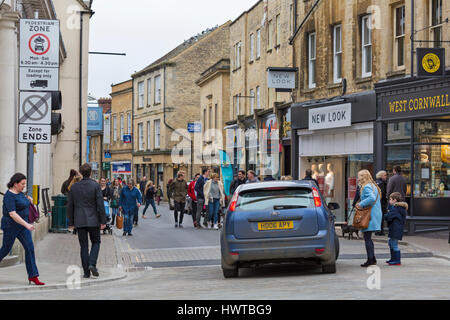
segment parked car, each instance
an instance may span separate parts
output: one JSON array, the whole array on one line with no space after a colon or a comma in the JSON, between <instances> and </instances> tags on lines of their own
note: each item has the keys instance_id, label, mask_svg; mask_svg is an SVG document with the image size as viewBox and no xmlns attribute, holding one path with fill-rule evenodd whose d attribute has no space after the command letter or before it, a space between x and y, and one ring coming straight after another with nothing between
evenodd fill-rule
<instances>
[{"instance_id":1,"label":"parked car","mask_svg":"<svg viewBox=\"0 0 450 320\"><path fill-rule=\"evenodd\" d=\"M327 206L315 183L308 181L274 181L252 184L245 184L238 187L231 200L225 215L224 225L221 234L221 255L223 274L225 278L238 277L239 267L269 263L300 262L307 260L315 261L321 265L323 273L336 273L336 261L339 255L339 241L335 231L335 217L331 211L339 209L339 204L331 203Z\"/></svg>"}]
</instances>

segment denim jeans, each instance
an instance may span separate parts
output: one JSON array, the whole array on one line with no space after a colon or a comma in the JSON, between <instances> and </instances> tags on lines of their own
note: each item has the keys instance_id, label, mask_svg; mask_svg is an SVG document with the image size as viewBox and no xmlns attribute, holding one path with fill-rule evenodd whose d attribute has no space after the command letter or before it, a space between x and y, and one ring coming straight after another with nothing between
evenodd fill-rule
<instances>
[{"instance_id":1,"label":"denim jeans","mask_svg":"<svg viewBox=\"0 0 450 320\"><path fill-rule=\"evenodd\" d=\"M152 207L155 215L157 215L157 211L155 203L155 200L153 199L148 199L147 198L146 203L143 213L143 216L145 216L146 211L151 204Z\"/></svg>"},{"instance_id":2,"label":"denim jeans","mask_svg":"<svg viewBox=\"0 0 450 320\"><path fill-rule=\"evenodd\" d=\"M374 244L372 240L372 232L363 232L365 243L366 250L367 254L368 260L374 260L375 258L374 248Z\"/></svg>"},{"instance_id":3,"label":"denim jeans","mask_svg":"<svg viewBox=\"0 0 450 320\"><path fill-rule=\"evenodd\" d=\"M35 260L35 255L33 242L31 232L23 227L16 227L3 230L3 245L0 251L0 262L8 255L12 248L16 239L17 238L23 246L25 250L25 260L27 273L29 278L39 277L39 275Z\"/></svg>"},{"instance_id":4,"label":"denim jeans","mask_svg":"<svg viewBox=\"0 0 450 320\"><path fill-rule=\"evenodd\" d=\"M394 251L400 251L399 247L398 246L398 241L399 240L395 239L390 238L388 242L389 244L390 249Z\"/></svg>"},{"instance_id":5,"label":"denim jeans","mask_svg":"<svg viewBox=\"0 0 450 320\"><path fill-rule=\"evenodd\" d=\"M132 231L134 218L135 213L134 210L130 210L132 211L125 211L123 212L124 220L124 232L129 233L133 232Z\"/></svg>"},{"instance_id":6,"label":"denim jeans","mask_svg":"<svg viewBox=\"0 0 450 320\"><path fill-rule=\"evenodd\" d=\"M208 204L208 209L209 213L208 220L216 224L218 223L218 218L220 206L220 199L213 199L213 201L209 201Z\"/></svg>"},{"instance_id":7,"label":"denim jeans","mask_svg":"<svg viewBox=\"0 0 450 320\"><path fill-rule=\"evenodd\" d=\"M97 267L96 266L99 253L101 240L100 231L100 227L87 227L83 228L77 228L78 236L79 241L81 250L80 251L82 266L85 274L88 274L89 270L88 267L91 266ZM89 249L88 234L91 242L91 249L89 253Z\"/></svg>"}]
</instances>

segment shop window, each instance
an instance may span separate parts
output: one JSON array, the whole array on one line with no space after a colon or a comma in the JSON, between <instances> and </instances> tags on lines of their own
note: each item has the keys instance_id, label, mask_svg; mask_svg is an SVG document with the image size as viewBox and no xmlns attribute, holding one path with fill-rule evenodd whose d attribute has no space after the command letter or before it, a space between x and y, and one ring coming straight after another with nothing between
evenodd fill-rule
<instances>
[{"instance_id":1,"label":"shop window","mask_svg":"<svg viewBox=\"0 0 450 320\"><path fill-rule=\"evenodd\" d=\"M414 141L418 143L439 143L450 144L450 121L416 121L414 127Z\"/></svg>"},{"instance_id":2,"label":"shop window","mask_svg":"<svg viewBox=\"0 0 450 320\"><path fill-rule=\"evenodd\" d=\"M450 145L415 145L414 160L414 196L417 198L430 198L443 197L450 198Z\"/></svg>"},{"instance_id":3,"label":"shop window","mask_svg":"<svg viewBox=\"0 0 450 320\"><path fill-rule=\"evenodd\" d=\"M394 123L388 123L387 126L387 143L390 144L395 143L410 142L411 140L411 122L396 122Z\"/></svg>"},{"instance_id":4,"label":"shop window","mask_svg":"<svg viewBox=\"0 0 450 320\"><path fill-rule=\"evenodd\" d=\"M395 166L400 166L402 170L402 176L406 179L407 183L407 192L406 196L410 198L411 192L411 147L408 145L404 146L394 146L386 148L386 171L391 175Z\"/></svg>"}]
</instances>

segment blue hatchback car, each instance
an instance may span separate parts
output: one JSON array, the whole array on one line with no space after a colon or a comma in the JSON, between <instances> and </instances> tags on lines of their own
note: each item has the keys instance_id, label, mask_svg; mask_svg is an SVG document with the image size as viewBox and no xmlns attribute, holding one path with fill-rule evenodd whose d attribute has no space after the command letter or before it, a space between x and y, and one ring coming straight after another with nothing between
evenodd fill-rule
<instances>
[{"instance_id":1,"label":"blue hatchback car","mask_svg":"<svg viewBox=\"0 0 450 320\"><path fill-rule=\"evenodd\" d=\"M315 183L311 181L274 181L241 185L235 192L227 209L221 234L221 255L223 273L225 278L238 277L240 267L270 263L299 262L306 260L312 260L321 264L323 273L336 273L336 261L339 255L339 241L335 231L335 217L331 211L339 208L338 204L332 203L326 204Z\"/></svg>"}]
</instances>

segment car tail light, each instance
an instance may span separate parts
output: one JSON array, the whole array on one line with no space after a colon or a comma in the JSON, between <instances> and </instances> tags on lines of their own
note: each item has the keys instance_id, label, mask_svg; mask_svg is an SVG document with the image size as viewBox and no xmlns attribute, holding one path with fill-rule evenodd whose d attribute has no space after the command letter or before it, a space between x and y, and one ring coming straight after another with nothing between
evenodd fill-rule
<instances>
[{"instance_id":1,"label":"car tail light","mask_svg":"<svg viewBox=\"0 0 450 320\"><path fill-rule=\"evenodd\" d=\"M236 252L230 252L230 255L233 256L237 256L240 254Z\"/></svg>"},{"instance_id":2,"label":"car tail light","mask_svg":"<svg viewBox=\"0 0 450 320\"><path fill-rule=\"evenodd\" d=\"M325 249L323 248L317 248L319 249L315 249L316 254L320 254L319 255L324 253Z\"/></svg>"},{"instance_id":3,"label":"car tail light","mask_svg":"<svg viewBox=\"0 0 450 320\"><path fill-rule=\"evenodd\" d=\"M228 211L230 212L234 212L235 210L238 198L238 194L236 191L231 200L231 201Z\"/></svg>"},{"instance_id":4,"label":"car tail light","mask_svg":"<svg viewBox=\"0 0 450 320\"><path fill-rule=\"evenodd\" d=\"M312 188L313 198L314 196L314 202L316 207L321 207L322 205L320 196L318 190L316 188Z\"/></svg>"}]
</instances>

